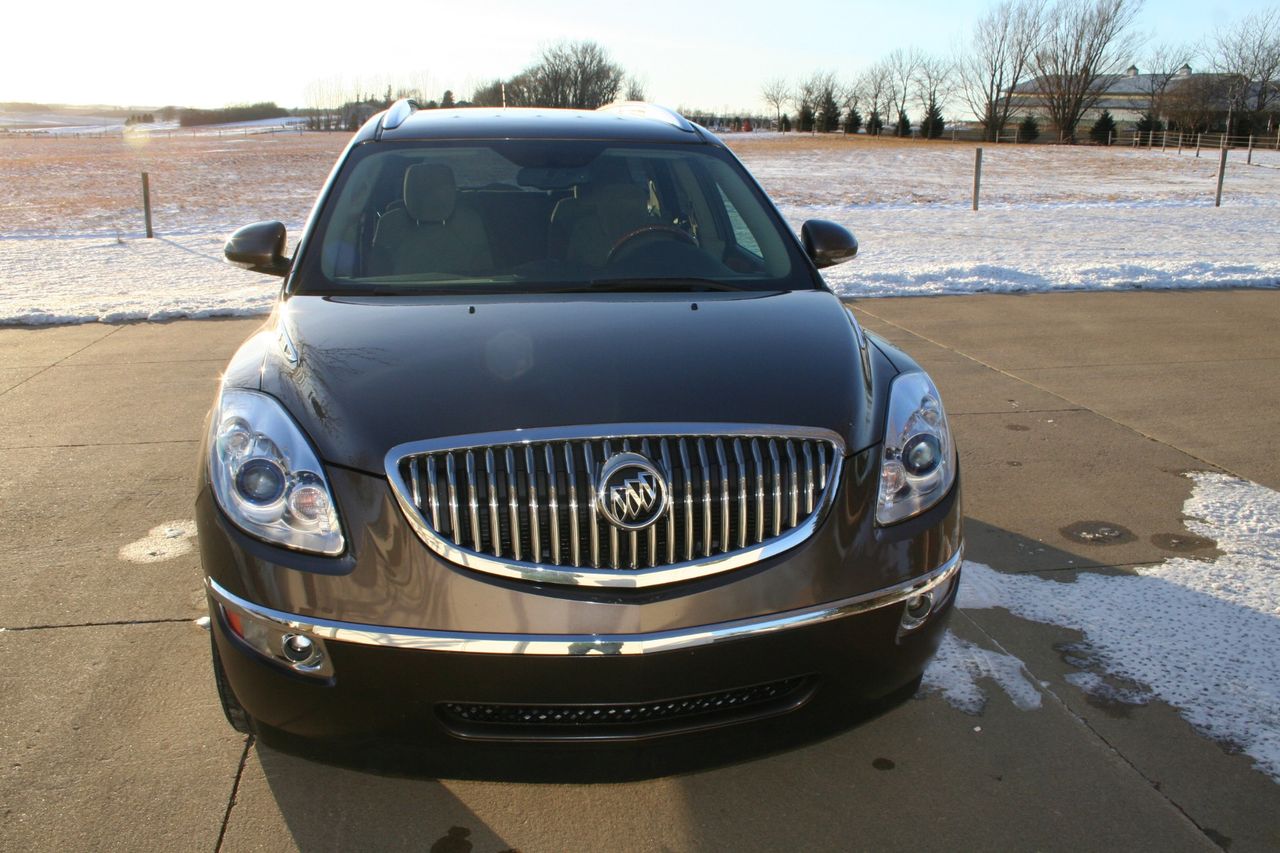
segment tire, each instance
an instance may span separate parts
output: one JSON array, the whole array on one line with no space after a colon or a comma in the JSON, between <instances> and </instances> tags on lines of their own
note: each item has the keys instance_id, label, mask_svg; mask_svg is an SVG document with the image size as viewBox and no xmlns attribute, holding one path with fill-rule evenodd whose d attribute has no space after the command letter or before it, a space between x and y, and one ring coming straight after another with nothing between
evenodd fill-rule
<instances>
[{"instance_id":1,"label":"tire","mask_svg":"<svg viewBox=\"0 0 1280 853\"><path fill-rule=\"evenodd\" d=\"M236 698L227 679L215 639L210 635L211 647L212 665L216 687L222 709L227 721L235 731L248 735L254 734L253 719Z\"/></svg>"}]
</instances>

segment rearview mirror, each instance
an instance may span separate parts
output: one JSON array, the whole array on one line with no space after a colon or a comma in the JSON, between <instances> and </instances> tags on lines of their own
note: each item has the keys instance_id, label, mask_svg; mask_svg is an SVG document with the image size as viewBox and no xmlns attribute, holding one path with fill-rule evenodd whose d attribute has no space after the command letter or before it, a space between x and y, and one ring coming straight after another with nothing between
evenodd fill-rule
<instances>
[{"instance_id":1,"label":"rearview mirror","mask_svg":"<svg viewBox=\"0 0 1280 853\"><path fill-rule=\"evenodd\" d=\"M285 255L287 235L285 226L277 221L255 222L240 228L229 237L224 246L225 259L231 264L257 272L279 276L287 275L292 262Z\"/></svg>"},{"instance_id":2,"label":"rearview mirror","mask_svg":"<svg viewBox=\"0 0 1280 853\"><path fill-rule=\"evenodd\" d=\"M853 258L858 252L858 242L851 232L839 224L828 220L807 220L802 226L801 237L806 252L819 269L832 266Z\"/></svg>"}]
</instances>

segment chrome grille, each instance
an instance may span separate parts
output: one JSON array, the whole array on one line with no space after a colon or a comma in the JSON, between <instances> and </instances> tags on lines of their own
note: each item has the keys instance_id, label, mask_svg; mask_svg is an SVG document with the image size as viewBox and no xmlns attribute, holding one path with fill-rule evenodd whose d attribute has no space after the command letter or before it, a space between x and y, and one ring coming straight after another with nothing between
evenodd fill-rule
<instances>
[{"instance_id":1,"label":"chrome grille","mask_svg":"<svg viewBox=\"0 0 1280 853\"><path fill-rule=\"evenodd\" d=\"M683 425L679 432L651 423L628 428L560 429L466 436L400 446L388 454L387 471L404 510L426 543L447 558L479 570L552 582L607 586L643 586L671 582L740 566L797 544L811 532L835 489L844 445L833 432L790 428ZM669 499L664 515L644 531L619 530L595 508L596 476L607 459L623 451L638 452L654 462L667 479Z\"/></svg>"}]
</instances>

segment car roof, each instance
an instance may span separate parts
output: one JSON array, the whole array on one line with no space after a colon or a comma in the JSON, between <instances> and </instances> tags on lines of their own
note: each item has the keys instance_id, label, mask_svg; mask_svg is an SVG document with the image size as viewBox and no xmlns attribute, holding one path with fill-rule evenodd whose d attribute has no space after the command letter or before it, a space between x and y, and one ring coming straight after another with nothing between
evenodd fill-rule
<instances>
[{"instance_id":1,"label":"car roof","mask_svg":"<svg viewBox=\"0 0 1280 853\"><path fill-rule=\"evenodd\" d=\"M672 111L650 105L621 105L593 111L543 108L476 108L403 110L401 116L395 116L398 105L370 120L375 137L387 141L463 139L572 139L617 140L641 142L715 144L715 137Z\"/></svg>"}]
</instances>

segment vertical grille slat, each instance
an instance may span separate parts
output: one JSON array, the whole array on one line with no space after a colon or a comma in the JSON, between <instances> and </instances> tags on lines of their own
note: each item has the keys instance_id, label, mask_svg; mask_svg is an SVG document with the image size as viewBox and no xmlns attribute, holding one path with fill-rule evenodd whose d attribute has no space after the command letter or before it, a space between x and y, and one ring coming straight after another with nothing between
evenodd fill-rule
<instances>
[{"instance_id":1,"label":"vertical grille slat","mask_svg":"<svg viewBox=\"0 0 1280 853\"><path fill-rule=\"evenodd\" d=\"M737 546L740 550L746 547L747 539L747 530L748 506L749 500L747 490L747 479L746 467L740 438L735 438L733 443L735 460L738 472L738 525L739 529Z\"/></svg>"},{"instance_id":2,"label":"vertical grille slat","mask_svg":"<svg viewBox=\"0 0 1280 853\"><path fill-rule=\"evenodd\" d=\"M685 528L684 542L685 560L692 560L694 553L694 525L693 502L693 477L686 440L681 437L678 446L683 473L684 486Z\"/></svg>"},{"instance_id":3,"label":"vertical grille slat","mask_svg":"<svg viewBox=\"0 0 1280 853\"><path fill-rule=\"evenodd\" d=\"M473 549L481 553L484 549L481 539L481 533L479 519L479 500L476 471L475 455L472 450L467 450L465 458L465 462L468 491L468 503L471 538L473 543Z\"/></svg>"},{"instance_id":4,"label":"vertical grille slat","mask_svg":"<svg viewBox=\"0 0 1280 853\"><path fill-rule=\"evenodd\" d=\"M786 447L788 462L788 489L790 512L789 527L795 527L799 522L799 472L795 447L795 443L787 440Z\"/></svg>"},{"instance_id":5,"label":"vertical grille slat","mask_svg":"<svg viewBox=\"0 0 1280 853\"><path fill-rule=\"evenodd\" d=\"M570 547L571 563L575 566L581 566L579 518L578 513L577 484L573 450L573 444L566 442L564 446L565 462L569 493Z\"/></svg>"},{"instance_id":6,"label":"vertical grille slat","mask_svg":"<svg viewBox=\"0 0 1280 853\"><path fill-rule=\"evenodd\" d=\"M546 444L545 449L545 456L549 496L548 507L550 526L550 537L552 561L558 566L561 562L561 546L559 516L559 506L556 483L557 477L557 468L554 457L554 452L552 444Z\"/></svg>"},{"instance_id":7,"label":"vertical grille slat","mask_svg":"<svg viewBox=\"0 0 1280 853\"><path fill-rule=\"evenodd\" d=\"M596 568L600 567L599 522L599 513L593 485L596 479L597 471L590 442L584 442L585 472L588 484L592 491L588 496L590 511L589 519L590 549L591 567Z\"/></svg>"},{"instance_id":8,"label":"vertical grille slat","mask_svg":"<svg viewBox=\"0 0 1280 853\"><path fill-rule=\"evenodd\" d=\"M532 445L525 445L525 466L526 499L530 530L530 560L535 563L540 562L542 557L541 540L541 525L539 515L538 488L537 483L536 458Z\"/></svg>"},{"instance_id":9,"label":"vertical grille slat","mask_svg":"<svg viewBox=\"0 0 1280 853\"><path fill-rule=\"evenodd\" d=\"M802 446L805 463L805 514L807 515L814 510L814 491L815 487L812 442L804 441Z\"/></svg>"},{"instance_id":10,"label":"vertical grille slat","mask_svg":"<svg viewBox=\"0 0 1280 853\"><path fill-rule=\"evenodd\" d=\"M516 560L522 560L523 556L518 490L514 449L508 446L505 451L505 459L507 471L508 505L510 532L510 539Z\"/></svg>"},{"instance_id":11,"label":"vertical grille slat","mask_svg":"<svg viewBox=\"0 0 1280 853\"><path fill-rule=\"evenodd\" d=\"M459 507L457 491L456 464L453 453L446 453L446 468L448 507L451 533L455 541L462 542L463 540L459 522Z\"/></svg>"},{"instance_id":12,"label":"vertical grille slat","mask_svg":"<svg viewBox=\"0 0 1280 853\"><path fill-rule=\"evenodd\" d=\"M498 500L495 469L495 456L492 448L487 448L485 454L485 470L488 499L490 543L494 556L502 556L502 538L498 507Z\"/></svg>"},{"instance_id":13,"label":"vertical grille slat","mask_svg":"<svg viewBox=\"0 0 1280 853\"><path fill-rule=\"evenodd\" d=\"M830 502L830 491L837 487L841 445L801 432L770 434L746 430L739 432L604 434L597 438L575 438L532 431L527 440L515 434L505 443L435 447L400 458L396 488L406 506L416 506L428 545L438 541L490 562L623 572L682 565L747 551L798 528ZM652 462L666 480L666 506L656 521L640 531L624 530L605 520L595 493L602 466L620 452L638 453ZM645 481L628 472L610 485L629 484L626 502L645 501Z\"/></svg>"}]
</instances>

